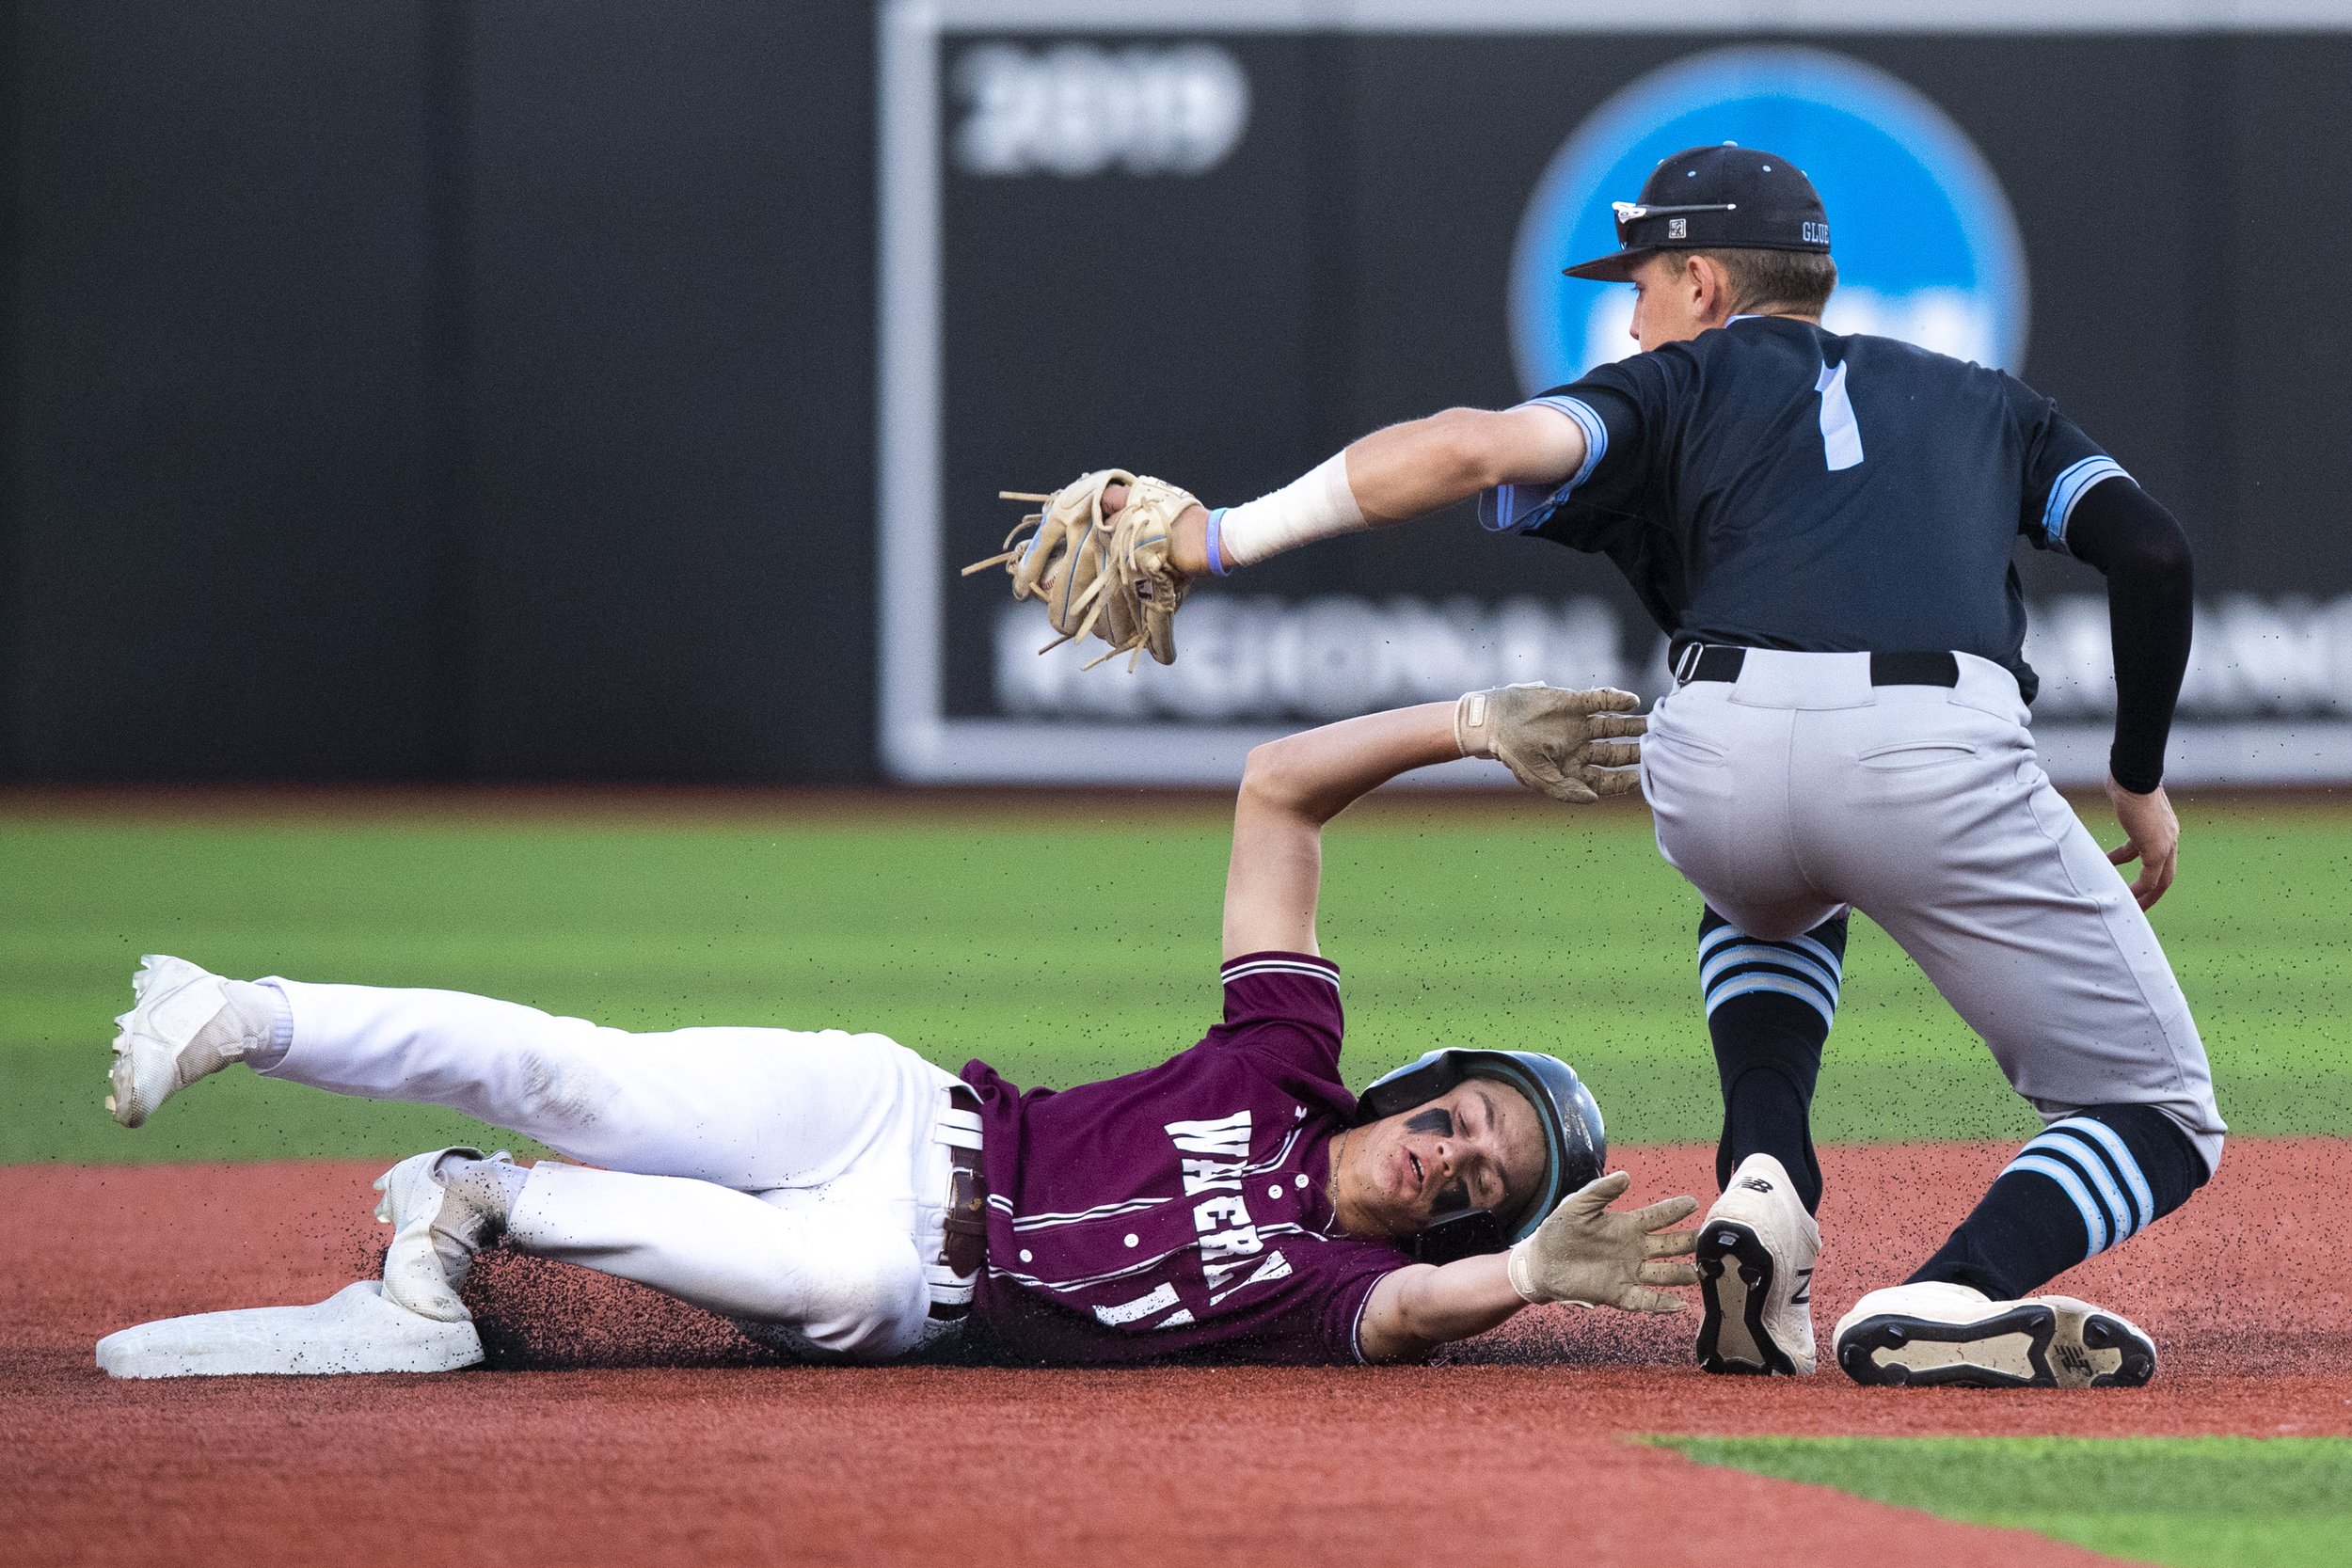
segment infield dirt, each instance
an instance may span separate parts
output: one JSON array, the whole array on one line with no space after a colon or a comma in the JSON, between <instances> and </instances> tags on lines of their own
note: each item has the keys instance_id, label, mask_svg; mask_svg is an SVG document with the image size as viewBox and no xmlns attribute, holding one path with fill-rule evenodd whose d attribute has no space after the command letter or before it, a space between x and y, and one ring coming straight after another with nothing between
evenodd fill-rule
<instances>
[{"instance_id":1,"label":"infield dirt","mask_svg":"<svg viewBox=\"0 0 2352 1568\"><path fill-rule=\"evenodd\" d=\"M90 1361L95 1338L136 1320L228 1307L315 1300L374 1269L383 1232L368 1221L375 1164L0 1168L0 1505L11 1563L596 1564L692 1568L726 1563L1561 1563L1817 1568L1838 1563L2033 1564L2101 1560L2037 1537L1957 1524L1816 1488L1709 1468L1628 1439L1645 1433L2352 1434L2352 1216L2332 1200L2352 1156L2344 1139L2239 1140L2215 1183L2186 1210L2060 1283L2132 1315L2157 1338L2165 1360L2151 1388L2084 1395L1860 1390L1835 1372L1798 1382L1706 1378L1688 1360L1693 1322L1540 1308L1436 1367L1328 1371L1187 1369L1115 1372L946 1367L847 1370L778 1367L725 1324L643 1291L554 1265L494 1257L468 1288L499 1370L428 1377L109 1381ZM1823 1332L1856 1296L1924 1257L2007 1155L1993 1146L1899 1145L1829 1150L1816 1319ZM1674 1148L1622 1150L1640 1195L1712 1192L1711 1150Z\"/></svg>"}]
</instances>

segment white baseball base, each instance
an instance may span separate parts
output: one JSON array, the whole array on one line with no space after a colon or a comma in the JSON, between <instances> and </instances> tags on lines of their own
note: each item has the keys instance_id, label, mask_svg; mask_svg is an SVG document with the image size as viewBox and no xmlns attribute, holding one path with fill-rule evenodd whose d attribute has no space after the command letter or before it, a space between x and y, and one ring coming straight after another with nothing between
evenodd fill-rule
<instances>
[{"instance_id":1,"label":"white baseball base","mask_svg":"<svg viewBox=\"0 0 2352 1568\"><path fill-rule=\"evenodd\" d=\"M441 1372L478 1364L485 1358L479 1335L471 1322L443 1323L422 1317L383 1298L380 1280L356 1282L320 1304L228 1310L165 1319L124 1329L100 1339L95 1350L98 1367L118 1379L248 1374L315 1375L388 1372Z\"/></svg>"}]
</instances>

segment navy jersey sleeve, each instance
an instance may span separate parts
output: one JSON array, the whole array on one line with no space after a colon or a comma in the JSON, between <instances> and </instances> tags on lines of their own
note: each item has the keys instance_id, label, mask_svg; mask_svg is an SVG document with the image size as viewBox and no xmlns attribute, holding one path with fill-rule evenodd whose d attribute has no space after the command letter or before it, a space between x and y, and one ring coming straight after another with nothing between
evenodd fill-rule
<instances>
[{"instance_id":1,"label":"navy jersey sleeve","mask_svg":"<svg viewBox=\"0 0 2352 1568\"><path fill-rule=\"evenodd\" d=\"M1343 1031L1337 965L1317 956L1268 950L1238 957L1223 965L1224 1016L1195 1049L1240 1048L1267 1055L1278 1065L1319 1082L1337 1083Z\"/></svg>"},{"instance_id":2,"label":"navy jersey sleeve","mask_svg":"<svg viewBox=\"0 0 2352 1568\"><path fill-rule=\"evenodd\" d=\"M1670 356L1646 355L1596 368L1580 381L1543 393L1520 406L1545 406L1575 420L1586 436L1586 457L1580 470L1552 483L1502 485L1481 496L1479 513L1482 525L1498 532L1532 533L1590 552L1608 549L1625 527L1642 515L1659 435L1671 427L1680 359Z\"/></svg>"},{"instance_id":3,"label":"navy jersey sleeve","mask_svg":"<svg viewBox=\"0 0 2352 1568\"><path fill-rule=\"evenodd\" d=\"M2012 396L2019 419L2025 465L2019 529L2037 548L2071 553L2067 528L2082 497L2102 480L2129 474L2070 420L2058 412L2053 402L2012 379Z\"/></svg>"}]
</instances>

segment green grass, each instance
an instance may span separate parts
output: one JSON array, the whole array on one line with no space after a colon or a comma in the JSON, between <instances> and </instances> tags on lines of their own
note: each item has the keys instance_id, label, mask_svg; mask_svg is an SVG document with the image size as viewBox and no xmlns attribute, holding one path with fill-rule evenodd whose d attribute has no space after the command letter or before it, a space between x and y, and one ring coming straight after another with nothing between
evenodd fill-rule
<instances>
[{"instance_id":1,"label":"green grass","mask_svg":"<svg viewBox=\"0 0 2352 1568\"><path fill-rule=\"evenodd\" d=\"M1695 1460L1786 1480L1823 1484L1863 1497L1964 1521L2027 1529L2114 1556L2180 1568L2328 1568L2344 1562L2352 1534L2352 1440L2341 1438L1661 1438Z\"/></svg>"},{"instance_id":2,"label":"green grass","mask_svg":"<svg viewBox=\"0 0 2352 1568\"><path fill-rule=\"evenodd\" d=\"M198 1086L140 1133L122 1133L100 1110L106 1042L139 953L173 951L225 973L469 989L641 1030L712 1022L882 1030L951 1067L978 1054L1022 1082L1062 1084L1144 1066L1194 1039L1215 1014L1217 911L1227 844L1220 817L1186 809L1148 827L1124 819L1048 832L1030 821L909 807L870 822L304 818L278 822L0 818L0 1161L398 1153L468 1129L443 1113L347 1101L233 1072ZM1355 1080L1443 1041L1523 1044L1565 1054L1592 1079L1620 1143L1713 1138L1716 1093L1691 956L1698 900L1655 855L1645 816L1390 812L1331 831L1322 942L1346 969ZM2191 817L2185 879L2158 911L2158 924L2199 1010L2232 1122L2242 1132L2352 1132L2352 1035L2340 1007L2352 964L2352 816L2239 811ZM2031 1125L1985 1053L1882 933L1857 921L1844 1003L1818 1104L1826 1140L2015 1135Z\"/></svg>"}]
</instances>

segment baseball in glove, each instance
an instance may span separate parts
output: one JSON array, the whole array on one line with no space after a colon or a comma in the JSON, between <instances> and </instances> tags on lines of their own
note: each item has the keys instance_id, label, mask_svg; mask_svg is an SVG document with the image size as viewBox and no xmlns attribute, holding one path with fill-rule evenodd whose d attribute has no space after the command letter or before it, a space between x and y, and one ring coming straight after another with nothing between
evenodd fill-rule
<instances>
[{"instance_id":1,"label":"baseball in glove","mask_svg":"<svg viewBox=\"0 0 2352 1568\"><path fill-rule=\"evenodd\" d=\"M1025 517L1007 538L1004 551L962 569L964 577L1000 564L1010 574L1014 599L1041 598L1057 638L1040 652L1093 635L1109 643L1109 650L1088 663L1089 669L1120 653L1130 653L1130 669L1144 650L1162 665L1175 660L1172 621L1188 590L1188 578L1169 561L1169 529L1197 498L1178 487L1119 468L1089 472L1050 495L1000 491L1000 499L1040 503L1043 510ZM1105 517L1103 494L1112 484L1127 486L1124 507Z\"/></svg>"}]
</instances>

